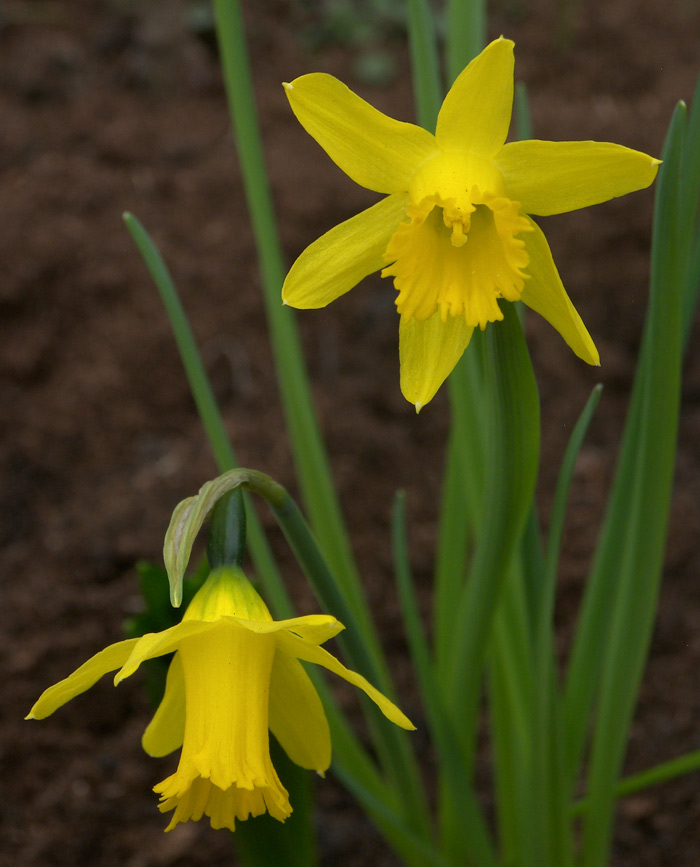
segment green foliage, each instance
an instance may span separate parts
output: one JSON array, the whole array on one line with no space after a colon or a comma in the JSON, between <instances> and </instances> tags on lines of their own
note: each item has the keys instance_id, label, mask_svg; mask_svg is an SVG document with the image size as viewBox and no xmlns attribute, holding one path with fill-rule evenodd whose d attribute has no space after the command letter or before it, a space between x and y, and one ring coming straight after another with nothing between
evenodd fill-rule
<instances>
[{"instance_id":1,"label":"green foliage","mask_svg":"<svg viewBox=\"0 0 700 867\"><path fill-rule=\"evenodd\" d=\"M555 650L554 616L558 559L575 464L601 392L594 389L574 430L561 467L546 538L541 534L534 497L540 456L538 388L516 307L503 304L504 320L478 335L450 377L451 426L448 438L433 587L433 630L426 629L410 564L410 519L398 495L391 529L395 576L411 659L434 754L438 787L435 810L430 811L413 740L368 710L369 745L358 740L339 705L317 679L333 732L334 770L406 864L541 867L599 867L608 861L617 798L698 767L700 757L695 753L622 781L620 775L658 602L674 469L681 369L700 284L700 97L686 122L684 106L677 107L666 142L654 220L650 303L636 379L617 469L573 641L563 674ZM183 572L194 536L223 492L244 488L265 498L323 608L347 624L340 643L349 662L391 697L396 691L353 557L315 413L294 317L278 299L285 269L265 169L238 2L216 0L214 10L229 104L260 259L264 296L281 397L308 524L285 490L256 471L233 469L235 460L172 281L153 243L135 218L126 221L164 298L202 418L223 475L205 487L175 519L166 541L166 556ZM408 26L418 115L423 126L434 128L443 87L434 10L428 0L336 1L313 7L318 22L304 35L314 47L339 39L361 53L366 73L378 83L392 72L386 56L374 49ZM295 865L313 862L311 807L301 790L298 818L283 829L252 821L241 836L241 856L246 864L278 863L285 848L297 853ZM450 82L481 47L486 29L485 3L451 0L446 5L446 78ZM176 622L164 571L143 563L139 567L146 610L128 623L129 635L162 629ZM290 602L254 515L249 515L251 552L277 613L290 614ZM492 754L495 822L488 821L477 791L475 768L485 701ZM520 136L532 135L526 91L517 88L516 117ZM207 573L205 564L183 582L183 602L190 598ZM587 794L577 801L582 780Z\"/></svg>"}]
</instances>

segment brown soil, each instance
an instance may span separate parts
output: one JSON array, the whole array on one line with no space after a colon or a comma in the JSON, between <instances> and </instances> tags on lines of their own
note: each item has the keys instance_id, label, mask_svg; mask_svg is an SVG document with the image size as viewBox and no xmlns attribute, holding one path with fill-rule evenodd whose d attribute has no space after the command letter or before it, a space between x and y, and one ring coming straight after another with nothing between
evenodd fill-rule
<instances>
[{"instance_id":1,"label":"brown soil","mask_svg":"<svg viewBox=\"0 0 700 867\"><path fill-rule=\"evenodd\" d=\"M0 246L1 542L4 697L0 735L0 865L213 865L230 863L229 836L197 822L165 836L151 787L168 773L172 762L146 759L138 743L150 710L137 677L114 689L108 679L42 724L21 720L42 689L66 674L106 643L119 639L122 621L139 606L134 563L143 557L157 561L171 509L216 473L159 299L120 219L130 209L151 229L172 269L209 367L239 459L296 489L267 340L257 267L217 64L209 46L184 23L185 2L8 2L0 4ZM417 417L398 391L397 324L388 285L375 279L326 310L300 315L319 412L355 548L388 652L395 661L403 704L420 722L421 712L407 666L390 565L388 522L393 490L408 489L414 565L427 597L447 413L445 390ZM601 378L606 389L576 472L562 576L562 635L571 622L599 523L627 401L645 306L653 193L647 191L586 211L545 221L546 229L567 287L602 352L599 372L580 364L548 326L532 317L529 335L543 400L544 441L541 492L545 515L567 435L593 384ZM690 100L700 65L699 7L690 0L592 0L581 4L511 0L495 4L490 33L511 35L517 42L517 74L530 88L536 134L543 138L612 140L658 155L675 100ZM336 73L383 109L406 120L413 118L406 51L400 34L387 36L398 74L387 87L371 87L354 77L359 48L327 45L314 54L300 40L303 3L248 0L250 44L273 189L289 259L320 233L372 201L324 157L291 116L279 82L315 69ZM698 462L700 359L692 347L686 371L678 476L665 580L651 658L632 735L628 767L632 771L698 747L700 635L700 469ZM697 775L628 800L620 809L614 864L696 866L700 841L700 802ZM375 831L331 777L319 785L318 827L322 864L396 864ZM290 584L304 612L313 607L296 569L289 569ZM557 25L558 10L571 6L568 36Z\"/></svg>"}]
</instances>

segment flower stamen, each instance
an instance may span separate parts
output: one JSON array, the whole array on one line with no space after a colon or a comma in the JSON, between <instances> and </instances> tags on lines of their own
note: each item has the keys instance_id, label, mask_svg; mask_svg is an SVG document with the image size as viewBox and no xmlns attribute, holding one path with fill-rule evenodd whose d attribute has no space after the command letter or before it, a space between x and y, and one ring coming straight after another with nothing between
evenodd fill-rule
<instances>
[{"instance_id":1,"label":"flower stamen","mask_svg":"<svg viewBox=\"0 0 700 867\"><path fill-rule=\"evenodd\" d=\"M487 192L483 193L474 185L467 199L457 204L455 199L443 199L438 196L427 196L418 205L411 203L406 209L410 221L400 225L387 246L385 258L390 264L382 270L382 276L393 276L398 295L396 301L397 310L406 319L428 320L439 308L443 322L450 316L463 316L467 325L484 329L489 322L503 319L496 299L519 300L523 290L529 258L520 234L533 230L521 212L519 203Z\"/></svg>"}]
</instances>

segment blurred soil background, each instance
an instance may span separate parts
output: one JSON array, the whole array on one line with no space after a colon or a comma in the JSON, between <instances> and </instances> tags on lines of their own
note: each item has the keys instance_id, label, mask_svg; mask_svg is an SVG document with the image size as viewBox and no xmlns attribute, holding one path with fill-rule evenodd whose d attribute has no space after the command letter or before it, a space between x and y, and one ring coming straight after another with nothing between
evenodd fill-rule
<instances>
[{"instance_id":1,"label":"blurred soil background","mask_svg":"<svg viewBox=\"0 0 700 867\"><path fill-rule=\"evenodd\" d=\"M0 864L42 867L83 864L122 867L232 864L229 836L200 821L165 835L152 786L171 772L175 759L149 760L139 746L150 708L139 676L114 689L109 678L43 723L22 721L38 694L107 643L121 639L122 622L139 608L136 562L145 557L157 563L172 507L216 474L160 301L120 218L125 209L134 212L153 233L171 268L211 374L241 464L266 471L297 492L267 340L258 270L206 5L175 0L44 0L5 0L0 5L0 528L2 706L0 732ZM398 388L397 320L391 284L374 277L329 308L299 315L319 412L352 539L404 708L420 724L416 742L430 779L431 753L410 669L391 576L389 517L394 490L407 489L414 568L427 606L447 416L446 388L417 418ZM568 435L593 385L601 380L606 388L577 467L563 558L559 612L562 649L566 647L604 504L628 400L646 303L653 191L645 191L592 209L543 221L564 282L601 350L599 371L580 363L552 329L533 314L527 325L543 403L542 515L545 525L558 466ZM516 76L529 87L536 138L614 140L657 156L676 100L691 100L700 65L700 7L695 0L505 0L491 4L490 37L504 34L516 40ZM293 118L279 83L315 69L336 74L383 110L404 120L414 119L402 4L313 0L249 0L244 4L264 137L284 246L290 260L320 233L374 201L331 163ZM626 766L632 772L700 746L700 357L695 330L686 366L676 491L659 616ZM620 806L614 865L693 867L700 861L700 778L696 775L627 800ZM322 865L393 865L398 862L331 775L318 784L318 835ZM273 540L302 613L315 610L312 598L276 531Z\"/></svg>"}]
</instances>

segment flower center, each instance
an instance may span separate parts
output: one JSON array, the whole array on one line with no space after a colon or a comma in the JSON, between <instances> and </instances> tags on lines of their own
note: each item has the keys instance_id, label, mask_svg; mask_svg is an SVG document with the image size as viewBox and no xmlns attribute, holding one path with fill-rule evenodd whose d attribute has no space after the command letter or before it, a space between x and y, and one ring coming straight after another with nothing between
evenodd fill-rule
<instances>
[{"instance_id":1,"label":"flower center","mask_svg":"<svg viewBox=\"0 0 700 867\"><path fill-rule=\"evenodd\" d=\"M397 311L407 319L427 320L439 309L444 322L448 315L464 316L467 326L485 328L487 323L504 318L497 303L498 298L514 301L519 299L528 276L524 271L530 260L519 234L533 230L521 212L519 203L500 196L482 192L475 186L458 204L455 199L444 199L437 195L426 196L417 205L410 203L407 209L408 221L400 225L387 246L384 259L390 264L382 270L382 276L393 276L398 295L396 299Z\"/></svg>"}]
</instances>

